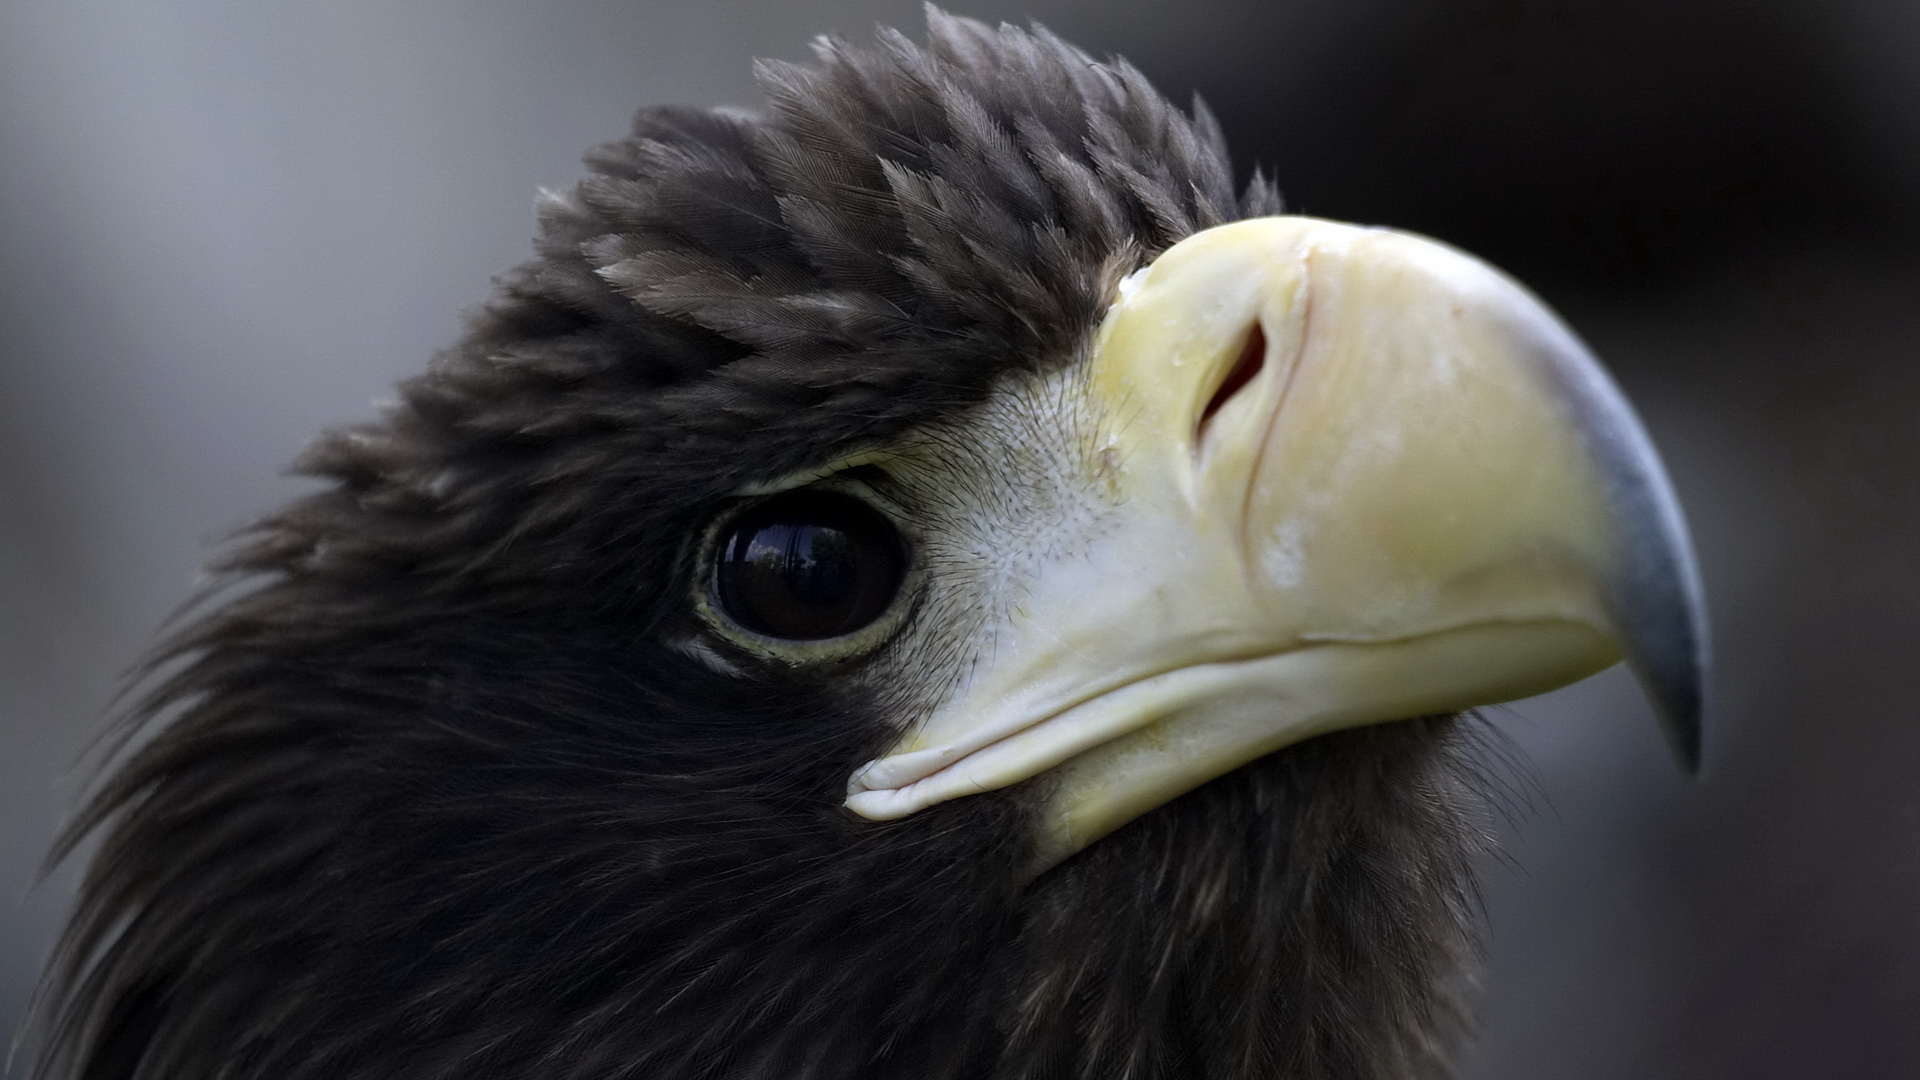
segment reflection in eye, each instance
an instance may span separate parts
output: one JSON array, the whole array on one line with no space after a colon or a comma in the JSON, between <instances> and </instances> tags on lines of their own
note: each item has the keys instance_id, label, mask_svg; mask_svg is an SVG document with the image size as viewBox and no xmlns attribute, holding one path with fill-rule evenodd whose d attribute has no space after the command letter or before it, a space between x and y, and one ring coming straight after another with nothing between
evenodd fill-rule
<instances>
[{"instance_id":1,"label":"reflection in eye","mask_svg":"<svg viewBox=\"0 0 1920 1080\"><path fill-rule=\"evenodd\" d=\"M774 496L751 507L730 523L718 548L714 580L718 608L742 628L768 637L792 640L820 640L849 634L871 623L885 611L897 592L906 570L906 548L898 532L884 516L854 497L832 492L801 490Z\"/></svg>"}]
</instances>

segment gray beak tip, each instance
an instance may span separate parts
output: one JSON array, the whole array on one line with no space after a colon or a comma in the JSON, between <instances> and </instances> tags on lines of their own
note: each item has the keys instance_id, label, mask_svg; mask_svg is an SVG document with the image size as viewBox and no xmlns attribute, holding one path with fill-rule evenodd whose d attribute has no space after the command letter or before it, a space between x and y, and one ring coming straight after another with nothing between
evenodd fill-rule
<instances>
[{"instance_id":1,"label":"gray beak tip","mask_svg":"<svg viewBox=\"0 0 1920 1080\"><path fill-rule=\"evenodd\" d=\"M1662 628L1667 634L1650 634L1636 641L1631 663L1651 701L1666 738L1687 778L1698 779L1702 772L1708 662L1705 621L1696 600L1685 608L1680 618L1667 620Z\"/></svg>"},{"instance_id":2,"label":"gray beak tip","mask_svg":"<svg viewBox=\"0 0 1920 1080\"><path fill-rule=\"evenodd\" d=\"M1662 727L1684 773L1690 779L1699 780L1703 766L1703 744L1705 704L1699 671L1696 667L1690 678L1656 689L1655 697Z\"/></svg>"}]
</instances>

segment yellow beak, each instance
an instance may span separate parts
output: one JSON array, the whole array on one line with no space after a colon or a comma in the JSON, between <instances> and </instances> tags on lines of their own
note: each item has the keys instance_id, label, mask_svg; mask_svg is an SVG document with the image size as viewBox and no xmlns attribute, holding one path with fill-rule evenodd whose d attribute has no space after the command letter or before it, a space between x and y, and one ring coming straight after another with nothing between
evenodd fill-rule
<instances>
[{"instance_id":1,"label":"yellow beak","mask_svg":"<svg viewBox=\"0 0 1920 1080\"><path fill-rule=\"evenodd\" d=\"M1045 564L999 632L992 658L892 751L854 775L848 806L871 819L897 818L937 802L1046 775L1040 858L1050 864L1169 799L1260 756L1326 731L1506 701L1565 685L1626 658L1643 678L1685 766L1697 767L1706 629L1697 580L1678 506L1648 440L1623 398L1577 339L1531 294L1480 261L1417 236L1293 216L1238 222L1189 237L1123 284L1082 373L1094 423L1090 472L1116 513L1070 557Z\"/></svg>"}]
</instances>

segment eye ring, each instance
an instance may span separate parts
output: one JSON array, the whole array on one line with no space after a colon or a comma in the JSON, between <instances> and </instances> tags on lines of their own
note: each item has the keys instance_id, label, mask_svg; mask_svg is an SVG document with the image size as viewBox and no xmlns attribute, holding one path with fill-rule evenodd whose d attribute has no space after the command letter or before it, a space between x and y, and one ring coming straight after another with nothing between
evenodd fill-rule
<instances>
[{"instance_id":1,"label":"eye ring","mask_svg":"<svg viewBox=\"0 0 1920 1080\"><path fill-rule=\"evenodd\" d=\"M813 485L772 493L717 517L699 553L701 586L696 591L696 608L710 627L727 640L765 658L801 664L843 658L869 651L891 636L905 617L915 571L912 546L895 521L869 501L835 486Z\"/></svg>"}]
</instances>

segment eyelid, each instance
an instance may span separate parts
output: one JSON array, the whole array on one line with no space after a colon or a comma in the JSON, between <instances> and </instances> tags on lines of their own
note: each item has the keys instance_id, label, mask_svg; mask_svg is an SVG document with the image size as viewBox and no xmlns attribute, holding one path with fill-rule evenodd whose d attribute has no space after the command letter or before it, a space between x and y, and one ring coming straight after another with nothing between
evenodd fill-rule
<instances>
[{"instance_id":1,"label":"eyelid","mask_svg":"<svg viewBox=\"0 0 1920 1080\"><path fill-rule=\"evenodd\" d=\"M886 517L908 540L918 540L918 530L914 527L919 517L916 505L910 498L910 489L877 463L868 462L819 477L809 482L776 490L763 497L809 488L852 495L870 503Z\"/></svg>"},{"instance_id":2,"label":"eyelid","mask_svg":"<svg viewBox=\"0 0 1920 1080\"><path fill-rule=\"evenodd\" d=\"M736 497L748 498L768 496L834 479L871 467L876 468L885 476L884 463L894 460L898 456L889 451L871 450L843 458L826 465L789 474L775 479L743 485L732 494Z\"/></svg>"},{"instance_id":3,"label":"eyelid","mask_svg":"<svg viewBox=\"0 0 1920 1080\"><path fill-rule=\"evenodd\" d=\"M822 466L787 474L779 478L742 485L729 495L729 500L741 504L808 487L844 492L868 498L888 515L905 536L914 537L913 523L921 517L922 506L913 499L913 486L903 482L886 467L902 458L898 451L876 449L845 457Z\"/></svg>"},{"instance_id":4,"label":"eyelid","mask_svg":"<svg viewBox=\"0 0 1920 1080\"><path fill-rule=\"evenodd\" d=\"M870 462L853 466L833 474L829 479L852 481L872 489L892 489L898 487L898 481L882 465Z\"/></svg>"}]
</instances>

